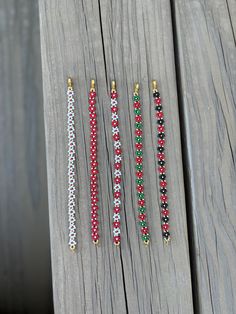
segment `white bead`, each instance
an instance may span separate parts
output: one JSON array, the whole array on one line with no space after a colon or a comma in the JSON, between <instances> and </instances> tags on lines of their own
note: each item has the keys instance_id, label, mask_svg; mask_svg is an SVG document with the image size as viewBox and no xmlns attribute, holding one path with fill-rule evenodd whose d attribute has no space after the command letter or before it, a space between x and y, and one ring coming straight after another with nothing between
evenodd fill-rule
<instances>
[{"instance_id":1,"label":"white bead","mask_svg":"<svg viewBox=\"0 0 236 314\"><path fill-rule=\"evenodd\" d=\"M120 177L121 175L121 171L119 169L115 169L114 174L115 177Z\"/></svg>"},{"instance_id":2,"label":"white bead","mask_svg":"<svg viewBox=\"0 0 236 314\"><path fill-rule=\"evenodd\" d=\"M121 185L119 184L115 184L113 189L114 189L115 192L117 192L121 190Z\"/></svg>"},{"instance_id":3,"label":"white bead","mask_svg":"<svg viewBox=\"0 0 236 314\"><path fill-rule=\"evenodd\" d=\"M115 163L119 163L123 160L122 159L121 155L115 155Z\"/></svg>"},{"instance_id":4,"label":"white bead","mask_svg":"<svg viewBox=\"0 0 236 314\"><path fill-rule=\"evenodd\" d=\"M116 200L115 198L113 202L115 206L117 206L121 205L121 200L117 198Z\"/></svg>"}]
</instances>

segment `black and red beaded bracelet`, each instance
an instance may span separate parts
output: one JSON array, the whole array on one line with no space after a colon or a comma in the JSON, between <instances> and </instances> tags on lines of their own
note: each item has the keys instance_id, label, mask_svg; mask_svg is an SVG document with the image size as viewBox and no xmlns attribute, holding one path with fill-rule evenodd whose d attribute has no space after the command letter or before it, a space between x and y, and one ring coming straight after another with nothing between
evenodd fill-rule
<instances>
[{"instance_id":1,"label":"black and red beaded bracelet","mask_svg":"<svg viewBox=\"0 0 236 314\"><path fill-rule=\"evenodd\" d=\"M164 241L167 243L170 241L169 222L169 215L167 189L166 171L165 150L165 124L164 117L163 108L159 92L157 88L157 83L154 79L152 82L153 91L153 95L156 113L157 123L157 133L158 131L157 138L158 136L157 143L157 148L158 170L159 174L160 196L161 216L162 226L162 233Z\"/></svg>"}]
</instances>

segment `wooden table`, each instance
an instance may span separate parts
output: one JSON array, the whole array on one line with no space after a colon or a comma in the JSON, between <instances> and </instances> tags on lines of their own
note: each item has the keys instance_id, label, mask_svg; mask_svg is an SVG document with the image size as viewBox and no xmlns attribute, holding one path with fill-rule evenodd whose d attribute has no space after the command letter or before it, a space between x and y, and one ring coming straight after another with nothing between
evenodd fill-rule
<instances>
[{"instance_id":1,"label":"wooden table","mask_svg":"<svg viewBox=\"0 0 236 314\"><path fill-rule=\"evenodd\" d=\"M236 146L236 87L236 49L235 44L236 22L236 2L232 0L179 0L173 1L155 0L76 0L39 0L44 99L51 243L55 313L97 313L142 313L172 313L176 314L205 313L233 314L236 310L236 240L235 236L236 216L236 173L235 168ZM66 107L66 80L68 75L72 76L77 97L76 108L76 126L79 164L77 173L79 185L78 203L78 250L73 255L67 247L67 160ZM155 119L151 95L150 81L157 78L165 109L167 141L167 157L172 240L169 246L164 245L161 238L158 198L158 180L155 161L156 147ZM123 240L120 248L113 247L111 230L112 194L112 142L110 128L109 90L112 78L116 80L119 94L124 173L123 180L124 199L122 217L122 228ZM134 172L134 147L132 98L133 84L136 80L140 83L144 109L144 159L147 204L152 238L150 247L145 247L140 240L137 224ZM89 199L89 120L87 97L91 78L96 79L98 94L99 152L100 172L99 183L101 195L101 223L102 237L100 246L96 247L91 243L89 231L90 218Z\"/></svg>"}]
</instances>

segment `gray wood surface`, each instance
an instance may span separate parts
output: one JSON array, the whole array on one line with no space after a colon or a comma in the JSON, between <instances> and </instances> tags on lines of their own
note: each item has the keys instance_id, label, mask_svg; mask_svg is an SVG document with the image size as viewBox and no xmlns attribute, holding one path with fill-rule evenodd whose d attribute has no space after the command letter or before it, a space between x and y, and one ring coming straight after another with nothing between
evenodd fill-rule
<instances>
[{"instance_id":1,"label":"gray wood surface","mask_svg":"<svg viewBox=\"0 0 236 314\"><path fill-rule=\"evenodd\" d=\"M42 86L39 33L38 5L36 1L23 0L0 1L0 76L1 80L0 89L0 154L0 249L1 253L0 270L0 312L5 314L22 313L46 314L52 312L52 298L49 243L48 208L47 201L46 162L44 134Z\"/></svg>"},{"instance_id":2,"label":"gray wood surface","mask_svg":"<svg viewBox=\"0 0 236 314\"><path fill-rule=\"evenodd\" d=\"M186 183L188 198L189 217L191 222L192 248L191 260L194 277L195 305L197 313L212 313L219 314L236 312L236 236L235 232L236 220L236 173L235 168L236 146L236 43L236 2L231 0L190 1L178 0L174 3L176 26L176 52L178 56L178 72L181 110L183 119L183 144L186 163L185 172L188 179Z\"/></svg>"},{"instance_id":3,"label":"gray wood surface","mask_svg":"<svg viewBox=\"0 0 236 314\"><path fill-rule=\"evenodd\" d=\"M40 12L44 100L50 219L51 244L53 275L54 303L56 313L148 313L174 313L189 314L193 312L189 257L186 222L186 215L176 86L171 16L171 9L168 1L100 0L75 1L41 0L39 4ZM79 163L78 167L79 193L78 250L74 255L69 251L67 245L67 144L66 121L66 81L68 74L74 78L77 97L76 110L76 125ZM158 178L155 169L156 139L154 114L150 86L150 81L155 78L158 80L165 107L167 131L167 159L172 231L173 240L170 246L164 246L161 237L158 198ZM132 94L134 81L140 81L144 110L145 146L145 174L148 214L152 238L150 247L146 248L140 240L136 220L135 178L134 174L133 121ZM111 234L112 200L112 146L110 124L109 92L111 79L116 79L119 95L122 139L124 155L123 167L124 171L123 183L124 197L122 216L122 245L120 249L113 246ZM89 150L89 122L87 96L91 77L96 79L98 94L99 147L101 208L100 214L102 238L100 246L96 248L90 241L89 226L90 211L89 206L88 162Z\"/></svg>"}]
</instances>

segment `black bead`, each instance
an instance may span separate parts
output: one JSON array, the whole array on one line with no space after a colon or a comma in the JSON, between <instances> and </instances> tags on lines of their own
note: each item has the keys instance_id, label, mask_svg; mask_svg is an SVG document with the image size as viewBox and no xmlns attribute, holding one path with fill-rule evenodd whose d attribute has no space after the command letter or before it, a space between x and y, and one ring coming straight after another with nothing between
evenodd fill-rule
<instances>
[{"instance_id":1,"label":"black bead","mask_svg":"<svg viewBox=\"0 0 236 314\"><path fill-rule=\"evenodd\" d=\"M162 112L162 107L163 106L159 105L155 107L155 110L160 112L161 110Z\"/></svg>"},{"instance_id":2,"label":"black bead","mask_svg":"<svg viewBox=\"0 0 236 314\"><path fill-rule=\"evenodd\" d=\"M161 203L161 208L165 208L164 209L168 208L168 203Z\"/></svg>"},{"instance_id":3,"label":"black bead","mask_svg":"<svg viewBox=\"0 0 236 314\"><path fill-rule=\"evenodd\" d=\"M165 165L165 161L163 160L159 160L158 163L158 165L163 166Z\"/></svg>"},{"instance_id":4,"label":"black bead","mask_svg":"<svg viewBox=\"0 0 236 314\"><path fill-rule=\"evenodd\" d=\"M164 216L163 218L162 216L162 221L166 223L169 221L169 217L168 216Z\"/></svg>"},{"instance_id":5,"label":"black bead","mask_svg":"<svg viewBox=\"0 0 236 314\"><path fill-rule=\"evenodd\" d=\"M156 98L160 97L160 93L157 91L153 93L153 97Z\"/></svg>"},{"instance_id":6,"label":"black bead","mask_svg":"<svg viewBox=\"0 0 236 314\"><path fill-rule=\"evenodd\" d=\"M165 133L159 133L158 136L158 138L163 139L165 138Z\"/></svg>"},{"instance_id":7,"label":"black bead","mask_svg":"<svg viewBox=\"0 0 236 314\"><path fill-rule=\"evenodd\" d=\"M160 174L159 178L162 180L165 180L166 179L166 175L164 174Z\"/></svg>"},{"instance_id":8,"label":"black bead","mask_svg":"<svg viewBox=\"0 0 236 314\"><path fill-rule=\"evenodd\" d=\"M162 194L166 194L167 193L167 189L165 188L161 188L160 191Z\"/></svg>"},{"instance_id":9,"label":"black bead","mask_svg":"<svg viewBox=\"0 0 236 314\"><path fill-rule=\"evenodd\" d=\"M158 146L157 149L157 151L161 153L164 152L165 148L162 146Z\"/></svg>"},{"instance_id":10,"label":"black bead","mask_svg":"<svg viewBox=\"0 0 236 314\"><path fill-rule=\"evenodd\" d=\"M165 231L164 233L163 231L163 236L168 239L170 235L171 234L167 231Z\"/></svg>"},{"instance_id":11,"label":"black bead","mask_svg":"<svg viewBox=\"0 0 236 314\"><path fill-rule=\"evenodd\" d=\"M164 124L164 119L158 119L157 122L157 124L162 125Z\"/></svg>"}]
</instances>

